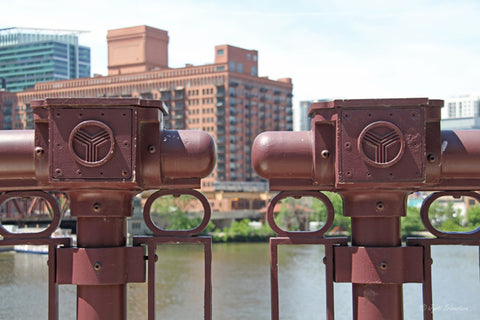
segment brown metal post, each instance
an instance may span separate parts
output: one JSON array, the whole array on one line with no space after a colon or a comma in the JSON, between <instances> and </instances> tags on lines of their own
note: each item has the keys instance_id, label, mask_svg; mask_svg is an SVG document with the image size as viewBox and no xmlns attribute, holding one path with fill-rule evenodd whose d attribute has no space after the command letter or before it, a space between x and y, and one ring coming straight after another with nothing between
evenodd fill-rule
<instances>
[{"instance_id":1,"label":"brown metal post","mask_svg":"<svg viewBox=\"0 0 480 320\"><path fill-rule=\"evenodd\" d=\"M69 192L71 203L72 216L77 217L77 248L99 248L122 247L126 246L126 218L131 215L132 201L132 192L114 192L97 190L87 191L81 191ZM77 285L77 319L81 320L94 319L126 319L126 284L104 284L99 281L94 285ZM105 266L106 261L92 259L90 264L79 266L87 270L74 270L80 273L88 273L92 271L99 274ZM124 272L123 268L112 268L111 272ZM124 275L118 274L119 279Z\"/></svg>"},{"instance_id":2,"label":"brown metal post","mask_svg":"<svg viewBox=\"0 0 480 320\"><path fill-rule=\"evenodd\" d=\"M409 193L416 190L442 188L442 164L446 165L445 175L451 174L457 178L465 167L455 168L450 161L442 161L442 144L440 132L440 109L442 101L423 99L374 99L370 100L341 100L312 104L310 111L312 131L306 132L268 132L257 136L252 149L252 163L258 174L269 180L271 190L288 191L322 190L339 192L343 199L344 215L351 218L351 247L334 247L331 253L334 266L334 282L352 282L353 319L403 319L403 301L402 284L409 282L428 282L424 277L424 252L423 248L402 246L400 230L400 218L406 214L406 200ZM468 168L466 170L477 178L478 165L474 164L472 158L463 156L455 137L447 135L451 148ZM479 149L471 145L469 149L476 155Z\"/></svg>"},{"instance_id":3,"label":"brown metal post","mask_svg":"<svg viewBox=\"0 0 480 320\"><path fill-rule=\"evenodd\" d=\"M400 217L405 215L406 192L386 192L378 193L356 192L342 192L344 203L344 215L351 217L351 245L359 247L401 247L400 222ZM403 305L402 284L352 283L353 311L355 319L362 319L366 316L370 319L403 319ZM385 272L388 268L389 261L382 261L380 266L367 266L377 268L379 272Z\"/></svg>"},{"instance_id":4,"label":"brown metal post","mask_svg":"<svg viewBox=\"0 0 480 320\"><path fill-rule=\"evenodd\" d=\"M49 244L49 319L57 318L57 284L77 284L77 320L126 320L126 291L127 283L146 281L145 249L142 245L127 246L126 219L133 214L132 197L144 190L161 189L165 191L182 190L182 193L194 193L192 189L200 187L200 179L210 174L215 164L215 142L209 134L201 131L163 130L163 117L169 113L162 101L130 98L78 99L61 98L33 101L35 130L0 132L0 192L0 204L11 198L39 197L48 202L54 213L51 225L41 232L17 235L10 233L0 225L0 233L6 240L0 241L0 245L6 245L14 241L32 244ZM59 225L61 217L60 208L52 195L37 190L61 191L70 197L71 216L77 218L77 247L69 247L70 241L52 239L52 234ZM210 206L205 198L202 203L207 212L201 227L205 227L210 217ZM149 246L148 260L154 262L154 254ZM207 284L206 299L211 297L211 285ZM25 208L18 208L20 213L28 211L29 205L25 202ZM212 305L206 303L209 313Z\"/></svg>"}]
</instances>

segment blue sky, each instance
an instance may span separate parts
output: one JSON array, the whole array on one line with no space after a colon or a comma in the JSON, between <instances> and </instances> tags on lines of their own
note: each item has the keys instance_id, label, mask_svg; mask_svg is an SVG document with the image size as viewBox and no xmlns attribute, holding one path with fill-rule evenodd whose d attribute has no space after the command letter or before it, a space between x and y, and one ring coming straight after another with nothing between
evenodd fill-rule
<instances>
[{"instance_id":1,"label":"blue sky","mask_svg":"<svg viewBox=\"0 0 480 320\"><path fill-rule=\"evenodd\" d=\"M388 1L322 1L316 0L274 1L249 0L237 1L152 0L78 1L0 0L0 27L28 27L85 30L90 32L80 36L80 43L92 47L92 73L107 74L107 53L106 36L107 30L144 24L169 31L169 63L171 67L183 67L187 62L197 65L214 62L214 45L229 44L259 51L259 75L274 79L289 77L293 79L295 100L334 98L427 97L434 99L444 99L454 95L479 92L480 60L480 1L473 0L435 1L418 0Z\"/></svg>"}]
</instances>

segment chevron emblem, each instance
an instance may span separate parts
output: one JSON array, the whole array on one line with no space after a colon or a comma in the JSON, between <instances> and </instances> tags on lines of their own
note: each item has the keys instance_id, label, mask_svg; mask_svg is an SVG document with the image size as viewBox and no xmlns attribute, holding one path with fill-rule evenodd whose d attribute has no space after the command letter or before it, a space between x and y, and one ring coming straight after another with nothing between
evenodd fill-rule
<instances>
[{"instance_id":1,"label":"chevron emblem","mask_svg":"<svg viewBox=\"0 0 480 320\"><path fill-rule=\"evenodd\" d=\"M111 129L102 122L92 120L90 121L86 121L77 126L71 133L69 142L71 154L77 161L86 166L92 167L101 165L109 160L113 153L114 144L113 135Z\"/></svg>"},{"instance_id":2,"label":"chevron emblem","mask_svg":"<svg viewBox=\"0 0 480 320\"><path fill-rule=\"evenodd\" d=\"M371 159L375 162L379 164L384 164L394 159L389 159L388 155L388 151L396 145L401 143L400 137L399 137L398 133L393 130L384 135L380 136L370 131L365 134L363 140L368 144L375 149L375 159Z\"/></svg>"},{"instance_id":3,"label":"chevron emblem","mask_svg":"<svg viewBox=\"0 0 480 320\"><path fill-rule=\"evenodd\" d=\"M361 155L364 160L374 166L381 167L387 167L392 165L400 159L404 151L404 144L402 132L397 126L389 122L384 121L380 121L371 124L363 130L359 138L359 150Z\"/></svg>"},{"instance_id":4,"label":"chevron emblem","mask_svg":"<svg viewBox=\"0 0 480 320\"><path fill-rule=\"evenodd\" d=\"M91 163L97 162L103 158L99 153L99 148L106 143L111 143L110 138L108 133L105 129L96 134L92 136L82 130L78 130L75 134L73 138L84 147L85 152L84 153L84 161Z\"/></svg>"}]
</instances>

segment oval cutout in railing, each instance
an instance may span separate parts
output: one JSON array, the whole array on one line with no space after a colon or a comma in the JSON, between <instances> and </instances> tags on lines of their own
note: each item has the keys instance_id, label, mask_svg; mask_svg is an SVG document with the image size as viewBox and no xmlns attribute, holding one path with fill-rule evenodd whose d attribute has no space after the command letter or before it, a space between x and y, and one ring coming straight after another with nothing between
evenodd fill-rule
<instances>
[{"instance_id":1,"label":"oval cutout in railing","mask_svg":"<svg viewBox=\"0 0 480 320\"><path fill-rule=\"evenodd\" d=\"M61 212L57 200L51 195L45 192L37 191L29 191L27 192L9 192L5 193L0 196L0 217L1 215L0 234L6 239L20 239L43 238L50 237L60 224Z\"/></svg>"},{"instance_id":2,"label":"oval cutout in railing","mask_svg":"<svg viewBox=\"0 0 480 320\"><path fill-rule=\"evenodd\" d=\"M434 235L440 238L449 238L476 239L480 238L480 208L478 204L480 201L480 194L473 192L440 192L434 193L427 197L424 201L421 208L421 218L424 225L427 230Z\"/></svg>"},{"instance_id":3,"label":"oval cutout in railing","mask_svg":"<svg viewBox=\"0 0 480 320\"><path fill-rule=\"evenodd\" d=\"M297 237L321 237L329 230L333 223L334 217L334 208L329 198L322 193L315 191L301 191L297 192L281 192L272 199L267 208L267 220L270 226L278 236Z\"/></svg>"},{"instance_id":4,"label":"oval cutout in railing","mask_svg":"<svg viewBox=\"0 0 480 320\"><path fill-rule=\"evenodd\" d=\"M197 191L185 189L183 190L163 190L153 193L147 200L144 206L144 219L147 226L155 235L170 236L188 236L197 235L206 229L210 221L211 211L210 204L203 194Z\"/></svg>"}]
</instances>

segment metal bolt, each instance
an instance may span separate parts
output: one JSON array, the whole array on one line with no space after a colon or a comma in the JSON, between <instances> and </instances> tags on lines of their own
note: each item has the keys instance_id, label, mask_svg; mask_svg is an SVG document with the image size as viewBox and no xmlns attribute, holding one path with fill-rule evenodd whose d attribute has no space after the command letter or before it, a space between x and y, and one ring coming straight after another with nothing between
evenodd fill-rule
<instances>
[{"instance_id":1,"label":"metal bolt","mask_svg":"<svg viewBox=\"0 0 480 320\"><path fill-rule=\"evenodd\" d=\"M379 266L380 270L385 271L388 267L388 266L387 262L382 261Z\"/></svg>"},{"instance_id":2,"label":"metal bolt","mask_svg":"<svg viewBox=\"0 0 480 320\"><path fill-rule=\"evenodd\" d=\"M149 145L148 147L148 151L152 154L156 152L156 148L155 145Z\"/></svg>"},{"instance_id":3,"label":"metal bolt","mask_svg":"<svg viewBox=\"0 0 480 320\"><path fill-rule=\"evenodd\" d=\"M55 169L55 171L56 175L61 176L63 175L63 171L59 168Z\"/></svg>"},{"instance_id":4,"label":"metal bolt","mask_svg":"<svg viewBox=\"0 0 480 320\"><path fill-rule=\"evenodd\" d=\"M98 261L94 263L93 268L95 271L100 271L102 269L102 265L100 261L99 263Z\"/></svg>"},{"instance_id":5,"label":"metal bolt","mask_svg":"<svg viewBox=\"0 0 480 320\"><path fill-rule=\"evenodd\" d=\"M124 171L123 169L121 173L122 175L123 176L127 176L128 174L128 170L124 169Z\"/></svg>"},{"instance_id":6,"label":"metal bolt","mask_svg":"<svg viewBox=\"0 0 480 320\"><path fill-rule=\"evenodd\" d=\"M102 208L101 204L99 203L94 203L92 207L94 212L97 213L101 212Z\"/></svg>"},{"instance_id":7,"label":"metal bolt","mask_svg":"<svg viewBox=\"0 0 480 320\"><path fill-rule=\"evenodd\" d=\"M80 169L79 169L76 171L77 175L82 175L82 173Z\"/></svg>"},{"instance_id":8,"label":"metal bolt","mask_svg":"<svg viewBox=\"0 0 480 320\"><path fill-rule=\"evenodd\" d=\"M385 206L383 202L379 201L378 203L377 201L376 208L378 211L383 211Z\"/></svg>"},{"instance_id":9,"label":"metal bolt","mask_svg":"<svg viewBox=\"0 0 480 320\"><path fill-rule=\"evenodd\" d=\"M329 150L322 150L321 153L321 157L324 159L328 159L330 155L330 154Z\"/></svg>"},{"instance_id":10,"label":"metal bolt","mask_svg":"<svg viewBox=\"0 0 480 320\"><path fill-rule=\"evenodd\" d=\"M351 144L350 142L346 142L344 145L344 146L347 151L351 151L351 147L352 149Z\"/></svg>"},{"instance_id":11,"label":"metal bolt","mask_svg":"<svg viewBox=\"0 0 480 320\"><path fill-rule=\"evenodd\" d=\"M44 149L41 147L36 147L35 149L35 153L38 158L42 158L44 155Z\"/></svg>"},{"instance_id":12,"label":"metal bolt","mask_svg":"<svg viewBox=\"0 0 480 320\"><path fill-rule=\"evenodd\" d=\"M432 163L436 161L436 154L432 153L431 153L427 155L427 158L428 162Z\"/></svg>"}]
</instances>

